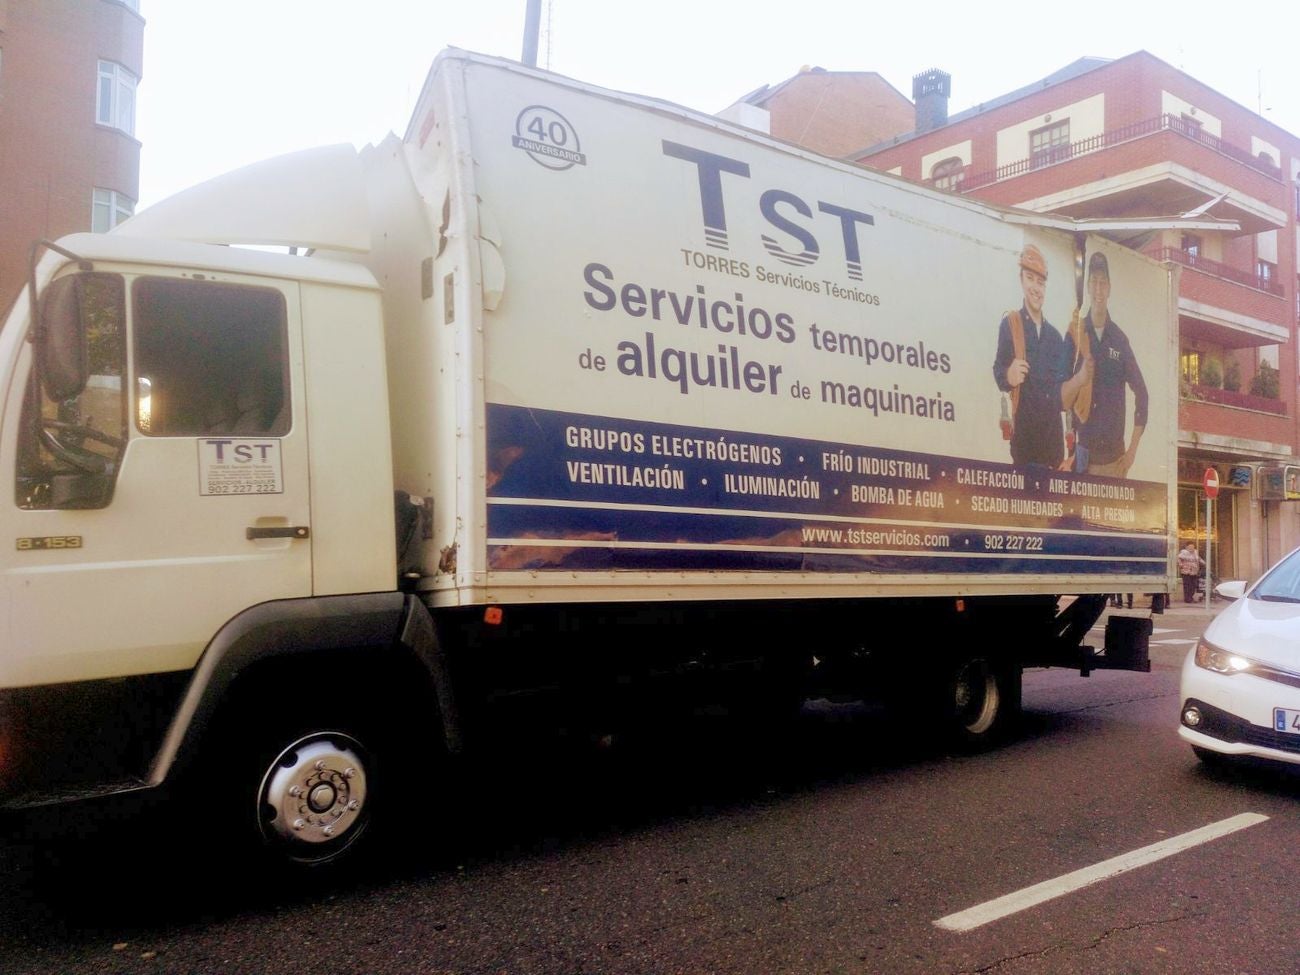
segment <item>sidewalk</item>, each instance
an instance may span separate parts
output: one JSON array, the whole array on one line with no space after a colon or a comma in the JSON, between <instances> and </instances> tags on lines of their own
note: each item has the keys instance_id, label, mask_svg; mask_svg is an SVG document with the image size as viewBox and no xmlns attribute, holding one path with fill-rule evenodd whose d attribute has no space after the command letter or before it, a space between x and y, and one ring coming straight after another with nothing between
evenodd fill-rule
<instances>
[{"instance_id":1,"label":"sidewalk","mask_svg":"<svg viewBox=\"0 0 1300 975\"><path fill-rule=\"evenodd\" d=\"M1180 598L1166 606L1164 616L1177 618L1182 622L1189 624L1196 620L1203 625L1208 624L1211 620L1225 609L1231 605L1231 601L1222 599L1213 600L1208 611L1203 600L1192 604L1183 603Z\"/></svg>"},{"instance_id":2,"label":"sidewalk","mask_svg":"<svg viewBox=\"0 0 1300 975\"><path fill-rule=\"evenodd\" d=\"M1231 601L1221 598L1214 599L1207 611L1203 600L1190 604L1183 602L1179 593L1174 600L1167 604L1163 614L1151 614L1149 597L1136 598L1132 609L1108 607L1103 615L1120 614L1151 615L1157 626L1162 619L1176 619L1180 625L1191 626L1205 626L1218 614L1231 605Z\"/></svg>"}]
</instances>

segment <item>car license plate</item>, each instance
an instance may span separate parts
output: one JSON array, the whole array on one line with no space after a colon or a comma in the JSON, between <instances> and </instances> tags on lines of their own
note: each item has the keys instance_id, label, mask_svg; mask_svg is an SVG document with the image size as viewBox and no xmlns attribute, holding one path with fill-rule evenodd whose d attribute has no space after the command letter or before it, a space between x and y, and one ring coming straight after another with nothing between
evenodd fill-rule
<instances>
[{"instance_id":1,"label":"car license plate","mask_svg":"<svg viewBox=\"0 0 1300 975\"><path fill-rule=\"evenodd\" d=\"M1273 712L1274 725L1275 731L1295 734L1300 734L1300 711L1281 708L1275 708Z\"/></svg>"}]
</instances>

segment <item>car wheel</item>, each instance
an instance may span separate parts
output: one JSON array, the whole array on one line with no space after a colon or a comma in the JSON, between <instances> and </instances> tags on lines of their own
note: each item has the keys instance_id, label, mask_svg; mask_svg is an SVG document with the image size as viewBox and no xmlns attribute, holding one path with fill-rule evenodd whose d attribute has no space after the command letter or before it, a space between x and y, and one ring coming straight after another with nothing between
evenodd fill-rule
<instances>
[{"instance_id":1,"label":"car wheel","mask_svg":"<svg viewBox=\"0 0 1300 975\"><path fill-rule=\"evenodd\" d=\"M1208 768L1219 770L1230 768L1234 763L1234 757L1199 746L1192 745L1192 750L1201 763Z\"/></svg>"}]
</instances>

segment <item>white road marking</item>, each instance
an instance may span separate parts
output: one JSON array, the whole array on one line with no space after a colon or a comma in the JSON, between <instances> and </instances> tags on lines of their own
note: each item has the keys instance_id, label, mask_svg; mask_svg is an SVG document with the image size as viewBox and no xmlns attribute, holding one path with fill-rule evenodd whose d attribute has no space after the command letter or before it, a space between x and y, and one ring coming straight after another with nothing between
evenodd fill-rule
<instances>
[{"instance_id":1,"label":"white road marking","mask_svg":"<svg viewBox=\"0 0 1300 975\"><path fill-rule=\"evenodd\" d=\"M1243 813L1189 832L1032 886L932 922L940 928L956 932L964 932L1129 871L1268 820L1267 816L1254 813Z\"/></svg>"},{"instance_id":2,"label":"white road marking","mask_svg":"<svg viewBox=\"0 0 1300 975\"><path fill-rule=\"evenodd\" d=\"M1168 640L1153 640L1149 641L1149 645L1173 646L1186 645L1194 645L1197 641L1193 639L1170 639Z\"/></svg>"}]
</instances>

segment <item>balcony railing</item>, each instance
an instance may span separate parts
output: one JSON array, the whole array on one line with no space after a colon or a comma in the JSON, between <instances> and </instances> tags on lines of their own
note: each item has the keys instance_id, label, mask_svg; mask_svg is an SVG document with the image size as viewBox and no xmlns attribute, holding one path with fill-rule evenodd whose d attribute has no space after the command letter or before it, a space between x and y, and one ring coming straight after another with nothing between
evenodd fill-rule
<instances>
[{"instance_id":1,"label":"balcony railing","mask_svg":"<svg viewBox=\"0 0 1300 975\"><path fill-rule=\"evenodd\" d=\"M1157 259L1177 263L1235 283L1258 289L1279 297L1283 296L1284 292L1280 281L1274 278L1266 278L1250 271L1234 267L1176 248L1165 247L1159 250Z\"/></svg>"},{"instance_id":2,"label":"balcony railing","mask_svg":"<svg viewBox=\"0 0 1300 975\"><path fill-rule=\"evenodd\" d=\"M1226 406L1285 416L1287 412L1286 403L1281 400L1204 385L1191 384L1184 382L1182 386L1182 395L1184 399L1200 401Z\"/></svg>"},{"instance_id":3,"label":"balcony railing","mask_svg":"<svg viewBox=\"0 0 1300 975\"><path fill-rule=\"evenodd\" d=\"M1213 135L1207 133L1198 125L1180 116L1166 113L1158 117L1134 123L1042 152L995 169L979 173L967 173L960 183L960 191L967 191L1063 162L1080 156L1163 131L1171 131L1220 153L1275 179L1282 179L1281 170L1266 157L1258 157Z\"/></svg>"}]
</instances>

